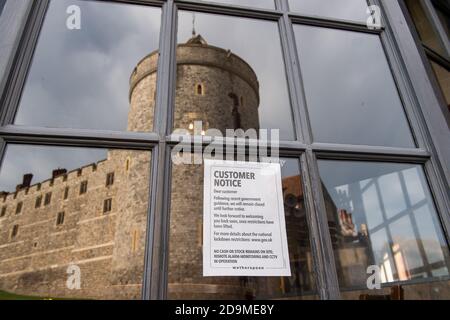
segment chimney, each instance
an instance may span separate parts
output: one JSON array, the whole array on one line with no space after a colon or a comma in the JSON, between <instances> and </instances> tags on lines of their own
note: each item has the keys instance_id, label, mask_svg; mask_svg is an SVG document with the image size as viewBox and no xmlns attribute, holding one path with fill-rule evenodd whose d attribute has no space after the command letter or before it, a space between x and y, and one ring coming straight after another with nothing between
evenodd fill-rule
<instances>
[{"instance_id":1,"label":"chimney","mask_svg":"<svg viewBox=\"0 0 450 320\"><path fill-rule=\"evenodd\" d=\"M53 169L52 176L53 179L58 177L67 173L67 171L68 170L59 168L54 170Z\"/></svg>"}]
</instances>

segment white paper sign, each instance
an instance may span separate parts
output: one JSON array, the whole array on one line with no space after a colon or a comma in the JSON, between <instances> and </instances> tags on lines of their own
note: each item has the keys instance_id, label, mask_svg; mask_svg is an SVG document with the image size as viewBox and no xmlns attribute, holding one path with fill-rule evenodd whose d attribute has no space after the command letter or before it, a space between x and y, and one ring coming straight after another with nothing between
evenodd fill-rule
<instances>
[{"instance_id":1,"label":"white paper sign","mask_svg":"<svg viewBox=\"0 0 450 320\"><path fill-rule=\"evenodd\" d=\"M291 276L287 241L281 178L281 169L279 164L205 160L204 173L204 213L203 236L203 276Z\"/></svg>"}]
</instances>

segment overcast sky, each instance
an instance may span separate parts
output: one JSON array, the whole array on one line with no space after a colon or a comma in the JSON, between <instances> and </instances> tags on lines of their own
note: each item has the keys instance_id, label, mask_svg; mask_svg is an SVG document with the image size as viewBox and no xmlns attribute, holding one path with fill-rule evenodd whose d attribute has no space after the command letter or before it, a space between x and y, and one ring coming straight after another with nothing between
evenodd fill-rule
<instances>
[{"instance_id":1,"label":"overcast sky","mask_svg":"<svg viewBox=\"0 0 450 320\"><path fill-rule=\"evenodd\" d=\"M159 8L144 6L70 0L51 1L34 57L32 65L16 119L16 124L36 125L40 126L120 130L126 130L129 105L128 97L130 76L138 61L149 53L158 48L161 13ZM65 22L69 16L66 12L67 7L74 4L81 8L81 30L68 30Z\"/></svg>"}]
</instances>

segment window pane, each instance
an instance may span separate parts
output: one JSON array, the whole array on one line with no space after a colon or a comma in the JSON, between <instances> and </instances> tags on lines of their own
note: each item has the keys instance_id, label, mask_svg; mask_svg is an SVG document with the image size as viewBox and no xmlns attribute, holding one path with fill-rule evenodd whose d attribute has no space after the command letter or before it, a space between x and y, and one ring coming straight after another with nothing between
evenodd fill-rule
<instances>
[{"instance_id":1,"label":"window pane","mask_svg":"<svg viewBox=\"0 0 450 320\"><path fill-rule=\"evenodd\" d=\"M449 40L450 38L450 16L448 12L449 12L450 8L450 4L448 4L447 7L447 12L443 12L445 11L438 9L440 8L436 8L436 12L444 30Z\"/></svg>"},{"instance_id":2,"label":"window pane","mask_svg":"<svg viewBox=\"0 0 450 320\"><path fill-rule=\"evenodd\" d=\"M388 287L394 282L402 287L405 299L450 299L450 258L449 251L425 177L423 169L418 165L327 161L319 161L319 168L324 190L324 194L332 239L340 287L344 298L357 299L363 294L369 294L364 298L369 299L391 294ZM367 283L373 283L369 278L374 272L367 273L368 266L374 266L379 271L378 278L384 289L378 290L369 290Z\"/></svg>"},{"instance_id":3,"label":"window pane","mask_svg":"<svg viewBox=\"0 0 450 320\"><path fill-rule=\"evenodd\" d=\"M193 12L179 12L179 20L177 60L178 65L174 128L179 129L192 130L194 121L202 121L202 130L214 129L220 130L224 135L226 129L279 129L281 139L294 139L294 133L290 103L277 23L243 18L237 18L215 15L195 13L195 30L198 34L192 35Z\"/></svg>"},{"instance_id":4,"label":"window pane","mask_svg":"<svg viewBox=\"0 0 450 320\"><path fill-rule=\"evenodd\" d=\"M324 28L296 25L295 31L308 109L313 131L314 141L328 143L342 143L360 145L371 145L391 147L414 147L414 143L398 92L378 36L355 32Z\"/></svg>"},{"instance_id":5,"label":"window pane","mask_svg":"<svg viewBox=\"0 0 450 320\"><path fill-rule=\"evenodd\" d=\"M151 131L153 123L154 95L156 83L156 73L154 72L146 78L148 91L143 91L133 70L141 59L158 48L160 23L160 9L145 6L117 4L94 1L60 0L51 2L41 33L15 121L18 125L137 131ZM72 4L80 7L80 30L70 28L77 22L77 16L65 12ZM130 78L133 72L132 84L133 91L130 95ZM132 120L140 117L140 122Z\"/></svg>"},{"instance_id":6,"label":"window pane","mask_svg":"<svg viewBox=\"0 0 450 320\"><path fill-rule=\"evenodd\" d=\"M313 15L346 20L356 20L366 22L369 15L367 12L367 0L322 0L289 0L290 10L306 15Z\"/></svg>"},{"instance_id":7,"label":"window pane","mask_svg":"<svg viewBox=\"0 0 450 320\"><path fill-rule=\"evenodd\" d=\"M216 3L227 4L236 5L254 7L260 8L273 9L275 8L274 4L274 0L204 0L204 2L218 2ZM202 0L195 0L193 1L203 2Z\"/></svg>"},{"instance_id":8,"label":"window pane","mask_svg":"<svg viewBox=\"0 0 450 320\"><path fill-rule=\"evenodd\" d=\"M37 299L50 298L117 299L140 299L144 268L144 254L149 195L150 152L139 151L8 145L0 173L0 208L5 208L5 214L0 217L0 299L32 297ZM116 178L113 185L105 186L106 174L114 171ZM84 181L88 181L86 193L79 195L80 185ZM21 213L15 214L16 208L21 203ZM107 211L104 211L104 203L109 200ZM37 199L43 203L36 206ZM130 163L127 170L126 161Z\"/></svg>"},{"instance_id":9,"label":"window pane","mask_svg":"<svg viewBox=\"0 0 450 320\"><path fill-rule=\"evenodd\" d=\"M168 299L275 299L279 298L302 299L317 299L314 281L314 270L311 253L300 170L298 161L293 159L281 159L282 167L282 185L287 233L288 249L290 257L291 277L203 277L202 273L203 197L203 165L172 165L172 190L170 224Z\"/></svg>"},{"instance_id":10,"label":"window pane","mask_svg":"<svg viewBox=\"0 0 450 320\"><path fill-rule=\"evenodd\" d=\"M413 20L415 26L420 38L425 45L445 57L447 56L445 49L442 44L436 31L431 22L427 16L422 6L420 1L414 0L405 0L408 10Z\"/></svg>"},{"instance_id":11,"label":"window pane","mask_svg":"<svg viewBox=\"0 0 450 320\"><path fill-rule=\"evenodd\" d=\"M450 72L446 69L440 65L432 61L430 61L432 67L435 75L442 91L449 110L450 112Z\"/></svg>"}]
</instances>

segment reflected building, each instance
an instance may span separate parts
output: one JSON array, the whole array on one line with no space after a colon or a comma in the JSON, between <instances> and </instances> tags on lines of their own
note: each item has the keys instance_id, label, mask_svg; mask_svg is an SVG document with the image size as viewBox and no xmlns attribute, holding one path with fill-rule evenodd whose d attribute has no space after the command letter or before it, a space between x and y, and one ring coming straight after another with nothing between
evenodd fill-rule
<instances>
[{"instance_id":1,"label":"reflected building","mask_svg":"<svg viewBox=\"0 0 450 320\"><path fill-rule=\"evenodd\" d=\"M140 297L142 280L149 191L150 153L132 151L110 150L106 160L70 171L55 168L51 179L32 184L32 173L26 174L15 192L3 192L1 201L2 215L0 221L0 290L23 295L39 296L130 299ZM228 50L209 45L200 35L196 35L177 47L177 80L175 122L177 127L192 130L195 120L203 120L203 130L214 128L224 133L226 129L259 129L259 84L255 72L245 61ZM295 292L297 278L289 284L289 279L270 280L229 277L206 278L202 277L202 253L203 167L198 165L173 166L169 264L169 298L250 298L285 291ZM132 73L130 81L130 107L128 119L128 131L148 131L153 121L156 92L156 75L159 52L155 51L141 60ZM309 247L307 229L300 187L300 177L296 176L283 181L288 211L301 225L287 223L296 229L288 234L298 233L289 241L303 241L305 249ZM81 290L71 290L67 287L68 269L70 265L79 266L81 273ZM293 258L301 268L313 269L310 264L304 266L300 259ZM312 278L305 272L304 279Z\"/></svg>"}]
</instances>

